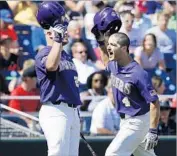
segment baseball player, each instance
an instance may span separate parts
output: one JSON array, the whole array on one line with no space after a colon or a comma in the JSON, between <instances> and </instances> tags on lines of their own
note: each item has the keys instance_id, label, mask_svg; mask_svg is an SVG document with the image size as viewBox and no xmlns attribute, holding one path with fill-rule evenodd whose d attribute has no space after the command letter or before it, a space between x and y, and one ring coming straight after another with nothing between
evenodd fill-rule
<instances>
[{"instance_id":1,"label":"baseball player","mask_svg":"<svg viewBox=\"0 0 177 156\"><path fill-rule=\"evenodd\" d=\"M39 118L40 124L42 128L47 141L48 149L48 156L78 156L79 143L80 133L80 121L77 108L76 107L81 104L78 87L78 75L76 69L72 60L70 56L63 50L63 45L67 44L67 29L68 23L65 17L65 11L63 7L57 2L53 1L49 2L44 2L39 5L38 11L36 16L39 23L45 32L48 45L39 52L38 53L35 58L36 60L36 70L37 78L40 89L40 93L42 106L39 113Z\"/></svg>"},{"instance_id":2,"label":"baseball player","mask_svg":"<svg viewBox=\"0 0 177 156\"><path fill-rule=\"evenodd\" d=\"M157 145L158 138L157 131L157 127L159 119L159 111L160 113L158 98L153 88L150 80L149 80L147 72L136 62L129 56L129 49L130 41L127 35L123 33L118 32L121 26L121 21L116 13L113 9L108 7L95 14L94 21L94 26L92 30L100 46L101 50L101 55L102 59L107 67L107 69L111 74L110 78L111 78L114 99L117 106L117 111L120 113L121 119L120 129L115 137L109 146L106 151L106 156L130 156L132 153L135 156L156 156L153 149L155 145Z\"/></svg>"}]
</instances>

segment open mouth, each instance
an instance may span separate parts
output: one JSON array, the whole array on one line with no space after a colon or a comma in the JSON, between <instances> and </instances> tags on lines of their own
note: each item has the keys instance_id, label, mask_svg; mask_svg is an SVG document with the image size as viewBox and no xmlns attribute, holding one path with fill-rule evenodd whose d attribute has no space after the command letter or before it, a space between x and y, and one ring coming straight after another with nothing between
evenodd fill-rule
<instances>
[{"instance_id":1,"label":"open mouth","mask_svg":"<svg viewBox=\"0 0 177 156\"><path fill-rule=\"evenodd\" d=\"M109 56L113 56L113 52L110 51L109 54Z\"/></svg>"}]
</instances>

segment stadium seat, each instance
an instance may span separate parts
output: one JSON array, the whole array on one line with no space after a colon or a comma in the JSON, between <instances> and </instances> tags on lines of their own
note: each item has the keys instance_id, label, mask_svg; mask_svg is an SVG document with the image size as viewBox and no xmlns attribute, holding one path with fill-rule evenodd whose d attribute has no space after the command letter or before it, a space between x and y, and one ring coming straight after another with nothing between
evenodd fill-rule
<instances>
[{"instance_id":1,"label":"stadium seat","mask_svg":"<svg viewBox=\"0 0 177 156\"><path fill-rule=\"evenodd\" d=\"M31 26L23 25L15 25L15 29L18 36L18 40L19 44L22 49L21 49L23 52L31 54L33 57L34 55L34 53L32 45L32 41L31 34L32 36Z\"/></svg>"},{"instance_id":2,"label":"stadium seat","mask_svg":"<svg viewBox=\"0 0 177 156\"><path fill-rule=\"evenodd\" d=\"M166 65L167 68L170 69L176 69L176 54L166 53L164 53L164 57Z\"/></svg>"},{"instance_id":3,"label":"stadium seat","mask_svg":"<svg viewBox=\"0 0 177 156\"><path fill-rule=\"evenodd\" d=\"M8 86L8 84L12 79L20 77L20 74L16 71L0 70L0 74L4 77L7 83Z\"/></svg>"},{"instance_id":4,"label":"stadium seat","mask_svg":"<svg viewBox=\"0 0 177 156\"><path fill-rule=\"evenodd\" d=\"M156 76L160 76L163 80L165 84L166 88L164 95L165 94L174 94L176 91L176 83L174 81L174 77L176 77L176 73L174 73L170 74L162 70L155 68L157 69L145 69L148 73L150 77L151 78L156 75Z\"/></svg>"},{"instance_id":5,"label":"stadium seat","mask_svg":"<svg viewBox=\"0 0 177 156\"><path fill-rule=\"evenodd\" d=\"M19 44L22 49L21 50L26 53L30 53L28 54L31 55L34 59L34 57L36 54L35 50L36 50L39 45L46 45L45 35L44 34L42 28L35 26L23 25L19 24L21 25L15 25L15 29L18 36L18 38Z\"/></svg>"}]
</instances>

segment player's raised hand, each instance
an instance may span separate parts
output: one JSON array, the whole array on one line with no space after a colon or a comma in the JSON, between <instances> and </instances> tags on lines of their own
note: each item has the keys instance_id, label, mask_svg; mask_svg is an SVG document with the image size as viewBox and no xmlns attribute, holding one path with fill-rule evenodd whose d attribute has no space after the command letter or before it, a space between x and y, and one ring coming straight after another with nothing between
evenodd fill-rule
<instances>
[{"instance_id":1,"label":"player's raised hand","mask_svg":"<svg viewBox=\"0 0 177 156\"><path fill-rule=\"evenodd\" d=\"M95 27L95 28L92 29L92 33L94 34L97 41L99 42L103 42L104 40L104 34Z\"/></svg>"},{"instance_id":2,"label":"player's raised hand","mask_svg":"<svg viewBox=\"0 0 177 156\"><path fill-rule=\"evenodd\" d=\"M55 25L53 29L54 35L54 41L61 43L62 42L64 37L67 30L67 25L66 25L59 24Z\"/></svg>"},{"instance_id":3,"label":"player's raised hand","mask_svg":"<svg viewBox=\"0 0 177 156\"><path fill-rule=\"evenodd\" d=\"M146 136L144 141L146 142L145 149L145 150L149 150L154 148L157 144L158 142L158 138L157 129L150 129L147 135Z\"/></svg>"}]
</instances>

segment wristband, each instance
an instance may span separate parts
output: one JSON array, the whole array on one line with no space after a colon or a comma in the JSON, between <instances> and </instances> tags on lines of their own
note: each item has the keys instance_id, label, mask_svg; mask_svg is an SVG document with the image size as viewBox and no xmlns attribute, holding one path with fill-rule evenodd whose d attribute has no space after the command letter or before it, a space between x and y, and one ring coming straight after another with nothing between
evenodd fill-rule
<instances>
[{"instance_id":1,"label":"wristband","mask_svg":"<svg viewBox=\"0 0 177 156\"><path fill-rule=\"evenodd\" d=\"M156 128L150 128L149 131L150 133L157 134L157 132L158 132Z\"/></svg>"}]
</instances>

